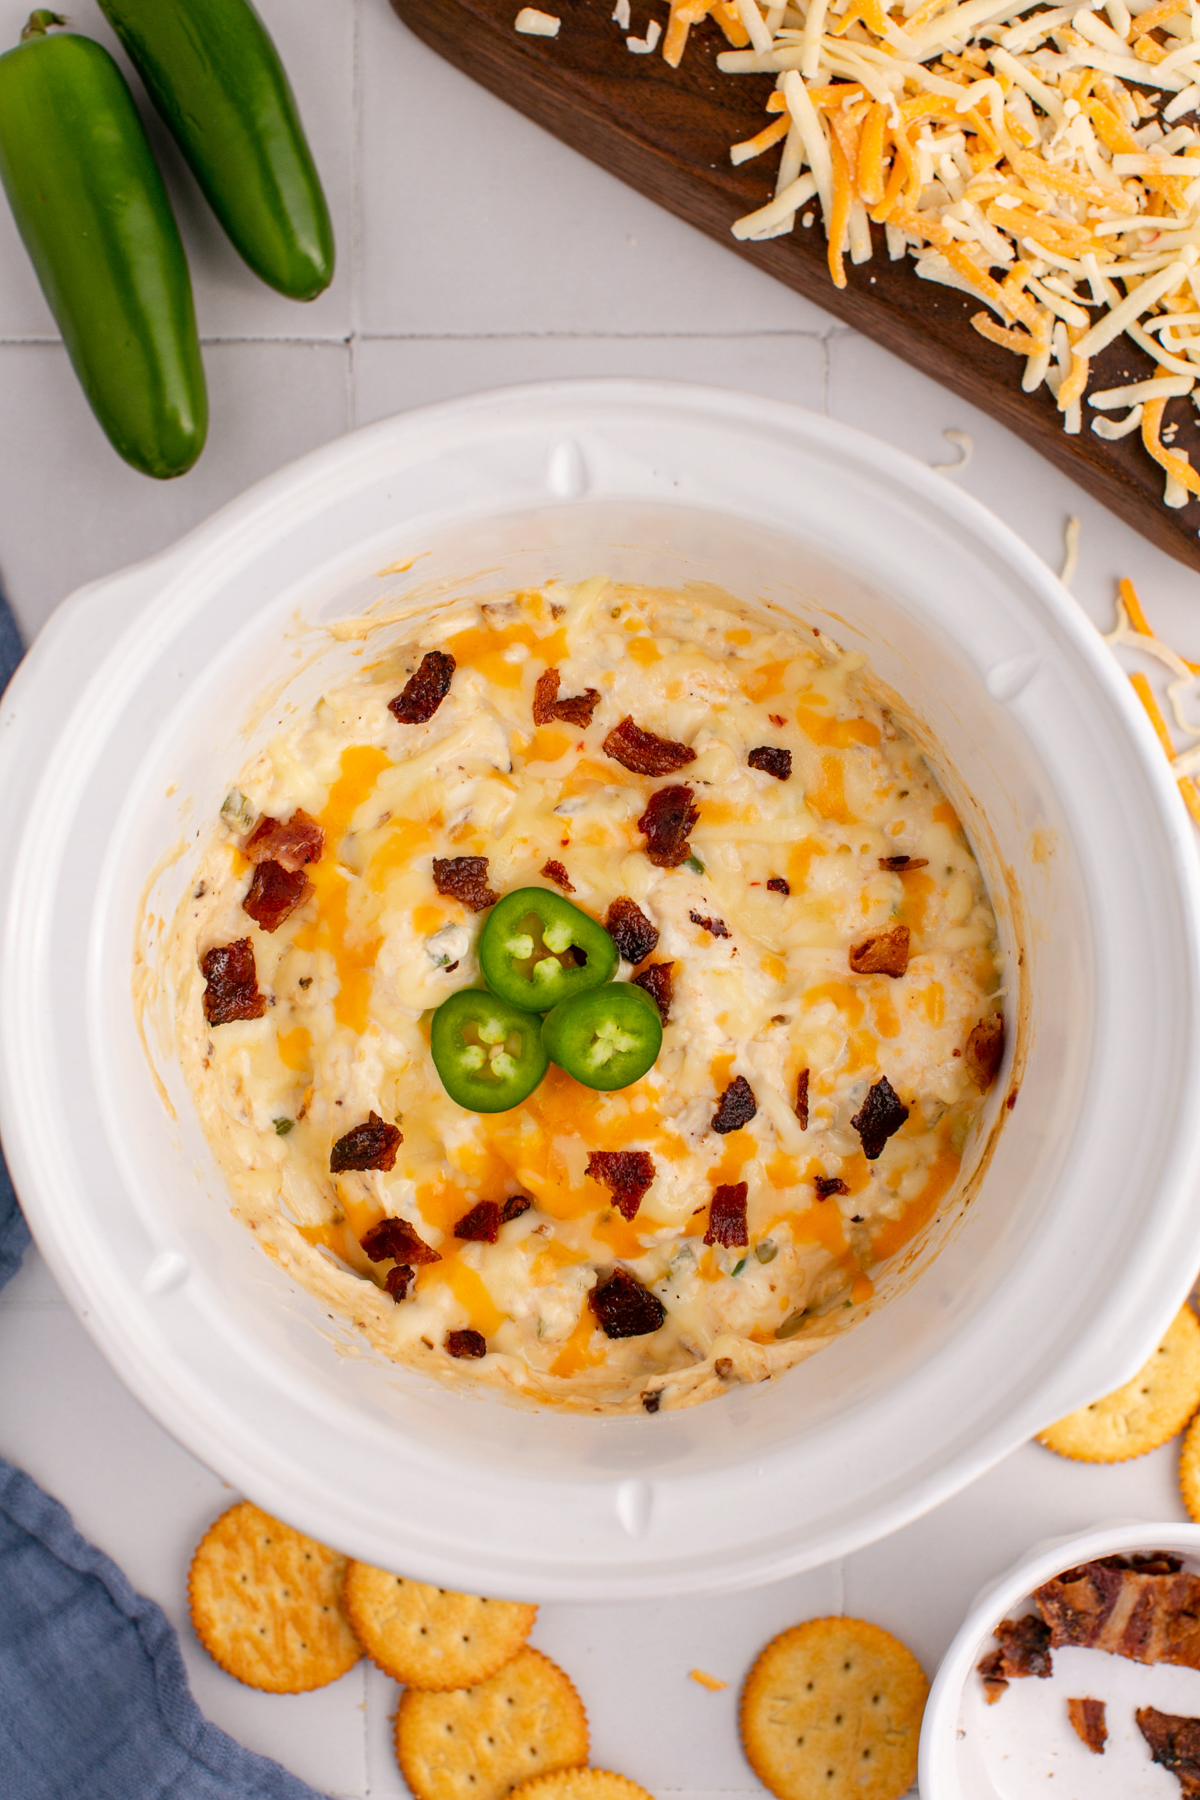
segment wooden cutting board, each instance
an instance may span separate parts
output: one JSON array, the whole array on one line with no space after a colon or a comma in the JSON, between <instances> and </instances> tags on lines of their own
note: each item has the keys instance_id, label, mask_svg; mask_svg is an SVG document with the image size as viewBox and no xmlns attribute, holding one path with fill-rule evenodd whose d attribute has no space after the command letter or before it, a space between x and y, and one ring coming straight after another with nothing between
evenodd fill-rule
<instances>
[{"instance_id":1,"label":"wooden cutting board","mask_svg":"<svg viewBox=\"0 0 1200 1800\"><path fill-rule=\"evenodd\" d=\"M1138 434L1110 443L1094 435L1086 403L1082 432L1069 437L1047 389L1022 393L1023 359L985 340L968 323L981 303L915 276L912 260L890 261L880 227L872 226L877 251L869 264L847 267L848 286L838 291L829 279L824 235L818 224L762 243L740 242L731 235L731 222L771 199L779 150L734 168L728 146L761 130L773 76L724 76L715 65L726 41L712 20L692 29L682 66L672 71L659 54L633 55L611 18L612 0L540 0L564 21L556 40L519 35L512 28L520 0L390 0L399 17L431 48L576 150L1005 424L1139 532L1175 558L1200 570L1200 501L1175 510L1162 505L1163 473L1145 452ZM1124 337L1093 361L1091 389L1148 378L1157 366ZM1167 417L1180 425L1174 442L1200 468L1200 428L1190 401L1173 402ZM649 15L667 23L663 0L635 0L635 31L643 31Z\"/></svg>"}]
</instances>

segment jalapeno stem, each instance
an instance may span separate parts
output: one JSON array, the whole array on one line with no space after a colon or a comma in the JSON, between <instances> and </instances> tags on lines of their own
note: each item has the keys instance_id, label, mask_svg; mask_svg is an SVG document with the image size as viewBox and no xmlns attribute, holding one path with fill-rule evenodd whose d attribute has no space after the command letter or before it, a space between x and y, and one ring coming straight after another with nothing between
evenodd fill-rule
<instances>
[{"instance_id":1,"label":"jalapeno stem","mask_svg":"<svg viewBox=\"0 0 1200 1800\"><path fill-rule=\"evenodd\" d=\"M69 23L69 18L46 9L36 9L29 17L20 34L20 42L24 43L39 36L45 36L51 27L66 27Z\"/></svg>"}]
</instances>

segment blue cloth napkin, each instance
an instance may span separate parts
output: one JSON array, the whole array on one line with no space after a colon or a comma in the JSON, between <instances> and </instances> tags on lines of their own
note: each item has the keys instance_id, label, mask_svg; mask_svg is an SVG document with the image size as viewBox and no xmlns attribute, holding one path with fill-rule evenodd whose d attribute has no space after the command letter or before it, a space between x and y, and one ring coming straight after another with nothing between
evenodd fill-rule
<instances>
[{"instance_id":1,"label":"blue cloth napkin","mask_svg":"<svg viewBox=\"0 0 1200 1800\"><path fill-rule=\"evenodd\" d=\"M75 1531L68 1512L21 1470L0 1457L0 1797L4 1800L232 1800L320 1800L313 1790L272 1761L244 1749L202 1716L191 1695L176 1634L159 1606L135 1593L119 1567ZM0 1153L0 1288L16 1273L31 1237ZM0 594L0 694L23 652L10 608Z\"/></svg>"}]
</instances>

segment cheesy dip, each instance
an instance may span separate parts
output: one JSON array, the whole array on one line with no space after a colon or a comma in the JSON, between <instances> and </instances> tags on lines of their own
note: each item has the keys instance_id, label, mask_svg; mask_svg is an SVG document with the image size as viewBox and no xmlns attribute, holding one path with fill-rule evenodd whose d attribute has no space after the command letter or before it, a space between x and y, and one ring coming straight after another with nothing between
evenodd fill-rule
<instances>
[{"instance_id":1,"label":"cheesy dip","mask_svg":"<svg viewBox=\"0 0 1200 1800\"><path fill-rule=\"evenodd\" d=\"M745 610L716 590L648 590L597 580L453 607L292 720L238 776L169 933L167 966L185 1075L238 1215L285 1270L385 1356L449 1381L588 1412L638 1412L686 1405L793 1366L861 1313L879 1266L897 1255L948 1202L1004 1047L996 923L980 871L954 811L912 735L874 692L863 660L806 628ZM478 942L496 903L524 888L553 893L612 955L610 996L632 981L662 1048L641 1078L614 1090L585 1085L554 1060L525 1100L477 1112L449 1097L431 1053L431 1016L459 990L482 990ZM484 1032L474 1065L505 1071L513 1059Z\"/></svg>"}]
</instances>

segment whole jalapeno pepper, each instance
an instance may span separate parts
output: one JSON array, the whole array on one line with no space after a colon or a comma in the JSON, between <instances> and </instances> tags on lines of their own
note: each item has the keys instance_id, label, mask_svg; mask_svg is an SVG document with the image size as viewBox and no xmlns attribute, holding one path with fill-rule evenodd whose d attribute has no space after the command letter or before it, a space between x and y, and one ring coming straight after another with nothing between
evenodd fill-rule
<instances>
[{"instance_id":1,"label":"whole jalapeno pepper","mask_svg":"<svg viewBox=\"0 0 1200 1800\"><path fill-rule=\"evenodd\" d=\"M545 1012L571 997L611 981L620 962L617 948L606 929L560 895L532 886L509 893L492 909L480 939L478 953L482 975L491 991L529 1012Z\"/></svg>"},{"instance_id":2,"label":"whole jalapeno pepper","mask_svg":"<svg viewBox=\"0 0 1200 1800\"><path fill-rule=\"evenodd\" d=\"M562 1002L547 1015L542 1024L542 1042L551 1060L580 1082L591 1088L609 1091L624 1088L641 1078L654 1064L662 1044L662 1022L656 1005L643 990L627 982L599 987Z\"/></svg>"},{"instance_id":3,"label":"whole jalapeno pepper","mask_svg":"<svg viewBox=\"0 0 1200 1800\"><path fill-rule=\"evenodd\" d=\"M549 1059L541 1041L541 1018L510 1004L507 1000L481 989L463 989L450 996L434 1013L431 1026L431 1055L438 1074L449 1097L468 1110L483 1113L506 1111L518 1105L538 1086L546 1071Z\"/></svg>"},{"instance_id":4,"label":"whole jalapeno pepper","mask_svg":"<svg viewBox=\"0 0 1200 1800\"><path fill-rule=\"evenodd\" d=\"M187 262L167 193L128 86L113 59L101 45L75 33L47 36L48 28L66 21L45 9L32 13L19 46L0 56L0 181L81 385L101 426L120 455L143 473L158 478L178 477L193 465L205 444L207 397Z\"/></svg>"},{"instance_id":5,"label":"whole jalapeno pepper","mask_svg":"<svg viewBox=\"0 0 1200 1800\"><path fill-rule=\"evenodd\" d=\"M102 8L227 235L250 268L277 291L297 300L311 300L329 285L334 271L335 247L327 205L285 70L269 33L249 0L99 0Z\"/></svg>"}]
</instances>

